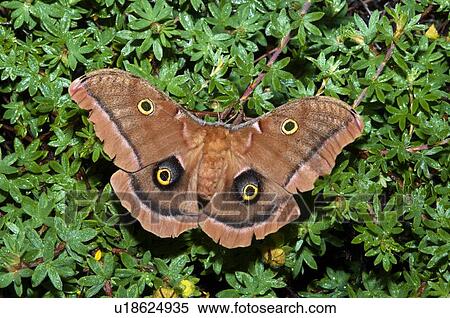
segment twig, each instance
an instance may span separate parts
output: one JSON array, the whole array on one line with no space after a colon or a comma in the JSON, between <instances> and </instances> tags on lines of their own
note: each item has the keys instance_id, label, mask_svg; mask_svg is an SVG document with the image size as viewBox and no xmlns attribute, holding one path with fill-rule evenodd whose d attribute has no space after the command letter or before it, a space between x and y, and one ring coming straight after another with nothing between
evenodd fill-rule
<instances>
[{"instance_id":1,"label":"twig","mask_svg":"<svg viewBox=\"0 0 450 318\"><path fill-rule=\"evenodd\" d=\"M111 281L109 280L108 280L104 283L103 288L104 291L106 296L111 297L113 296Z\"/></svg>"},{"instance_id":2,"label":"twig","mask_svg":"<svg viewBox=\"0 0 450 318\"><path fill-rule=\"evenodd\" d=\"M353 1L352 5L349 7L348 12L350 13L354 11L355 11L362 5L368 8L368 4L374 1L372 0L360 0L356 1Z\"/></svg>"},{"instance_id":3,"label":"twig","mask_svg":"<svg viewBox=\"0 0 450 318\"><path fill-rule=\"evenodd\" d=\"M43 257L41 257L30 263L22 262L18 265L20 269L27 268L34 268L43 263L44 261ZM55 260L65 249L65 245L66 246L65 242L61 242L57 244L54 250L54 256Z\"/></svg>"},{"instance_id":4,"label":"twig","mask_svg":"<svg viewBox=\"0 0 450 318\"><path fill-rule=\"evenodd\" d=\"M212 111L192 111L193 114L197 117L203 118L207 116L216 117L218 117L220 113Z\"/></svg>"},{"instance_id":5,"label":"twig","mask_svg":"<svg viewBox=\"0 0 450 318\"><path fill-rule=\"evenodd\" d=\"M271 51L273 53L267 64L267 67L270 68L275 62L282 51L287 45L291 38L290 33L289 33L284 36L280 42L279 46ZM258 76L247 88L239 100L240 103L244 103L249 97L254 90L258 85L265 77L268 73L261 72ZM299 15L303 16L307 13L311 5L311 1L306 1L303 6Z\"/></svg>"},{"instance_id":6,"label":"twig","mask_svg":"<svg viewBox=\"0 0 450 318\"><path fill-rule=\"evenodd\" d=\"M312 5L312 1L310 0L308 0L303 4L300 14L302 16L306 15L306 14L311 6Z\"/></svg>"},{"instance_id":7,"label":"twig","mask_svg":"<svg viewBox=\"0 0 450 318\"><path fill-rule=\"evenodd\" d=\"M379 65L375 74L372 79L372 81L376 81L383 71L387 63L390 59L392 55L395 48L395 42L402 34L401 30L397 30L394 36L394 38L389 48L387 49L385 57L381 64ZM353 102L352 108L355 108L359 106L359 105L366 96L368 88L369 87L365 87L361 92L357 99ZM390 5L392 6L396 4L399 0L394 0ZM381 13L381 17L385 15L387 10L383 10ZM365 1L360 1L365 4L372 2L367 0Z\"/></svg>"},{"instance_id":8,"label":"twig","mask_svg":"<svg viewBox=\"0 0 450 318\"><path fill-rule=\"evenodd\" d=\"M397 31L395 35L394 34L394 39L390 46L386 52L386 55L383 61L379 66L375 74L371 80L376 81L383 71L387 63L390 59L392 55L395 48L395 40L399 38L402 33ZM359 105L366 96L368 88L369 87L365 87L358 97L353 103L352 108L358 107ZM422 20L432 11L433 5L429 5L426 9L422 14L420 20ZM359 0L368 10L367 3L372 2L367 0L363 1ZM381 16L384 16L386 12L384 9ZM392 6L399 0L395 0L391 5Z\"/></svg>"},{"instance_id":9,"label":"twig","mask_svg":"<svg viewBox=\"0 0 450 318\"><path fill-rule=\"evenodd\" d=\"M90 184L84 168L82 167L81 166L77 174L76 175L77 180L82 180L85 184L87 189L89 190L91 189L91 185Z\"/></svg>"},{"instance_id":10,"label":"twig","mask_svg":"<svg viewBox=\"0 0 450 318\"><path fill-rule=\"evenodd\" d=\"M17 129L12 126L8 124L4 123L0 123L0 129L3 129L16 135L17 135ZM30 135L25 135L25 136L20 139L23 140L24 140L30 143L34 140L33 137L29 136Z\"/></svg>"},{"instance_id":11,"label":"twig","mask_svg":"<svg viewBox=\"0 0 450 318\"><path fill-rule=\"evenodd\" d=\"M240 104L245 103L254 90L265 77L268 73L260 72L258 76L247 88L239 100ZM266 66L269 68L272 66L277 59L281 52L285 47L289 41L291 37L290 38L290 33L289 33L283 37L281 41L279 46L276 48L273 54L269 60Z\"/></svg>"},{"instance_id":12,"label":"twig","mask_svg":"<svg viewBox=\"0 0 450 318\"><path fill-rule=\"evenodd\" d=\"M433 7L433 6L434 5L430 4L421 15L420 21L422 21L431 11L432 13Z\"/></svg>"},{"instance_id":13,"label":"twig","mask_svg":"<svg viewBox=\"0 0 450 318\"><path fill-rule=\"evenodd\" d=\"M115 247L111 249L111 252L116 255L119 255L127 251L125 250L127 249L119 248L115 248Z\"/></svg>"},{"instance_id":14,"label":"twig","mask_svg":"<svg viewBox=\"0 0 450 318\"><path fill-rule=\"evenodd\" d=\"M219 120L223 121L229 116L233 109L232 107L228 107L226 110L219 114Z\"/></svg>"},{"instance_id":15,"label":"twig","mask_svg":"<svg viewBox=\"0 0 450 318\"><path fill-rule=\"evenodd\" d=\"M367 1L360 0L359 1L363 6L365 10L366 10L370 17L371 13L372 14L366 2Z\"/></svg>"},{"instance_id":16,"label":"twig","mask_svg":"<svg viewBox=\"0 0 450 318\"><path fill-rule=\"evenodd\" d=\"M233 125L237 125L243 122L244 112L243 107L240 107L238 112L237 115L233 121Z\"/></svg>"},{"instance_id":17,"label":"twig","mask_svg":"<svg viewBox=\"0 0 450 318\"><path fill-rule=\"evenodd\" d=\"M266 76L267 72L261 71L258 75L256 79L250 84L239 99L238 102L241 106L238 111L236 116L232 124L239 124L244 118L243 104L245 103L256 88ZM283 50L289 42L291 38L290 32L282 38L278 47L272 50L256 60L259 61L260 59L271 55L269 60L266 65L266 68L270 68L275 62ZM303 5L299 15L305 16L311 6L312 5L311 0L307 0ZM223 118L223 116L220 117Z\"/></svg>"},{"instance_id":18,"label":"twig","mask_svg":"<svg viewBox=\"0 0 450 318\"><path fill-rule=\"evenodd\" d=\"M255 60L254 62L256 63L263 59L264 58L273 54L277 49L278 48L275 48L265 53L256 59Z\"/></svg>"},{"instance_id":19,"label":"twig","mask_svg":"<svg viewBox=\"0 0 450 318\"><path fill-rule=\"evenodd\" d=\"M0 128L2 128L7 131L15 134L16 136L17 134L17 130L13 127L7 124L3 123L1 123L0 126ZM30 143L34 140L33 139L31 136L27 135L26 134L23 138L22 136L22 140L24 140Z\"/></svg>"},{"instance_id":20,"label":"twig","mask_svg":"<svg viewBox=\"0 0 450 318\"><path fill-rule=\"evenodd\" d=\"M449 138L447 138L435 144L430 146L430 145L425 144L414 147L410 147L406 149L408 152L413 153L423 150L427 150L435 147L445 145L449 143Z\"/></svg>"},{"instance_id":21,"label":"twig","mask_svg":"<svg viewBox=\"0 0 450 318\"><path fill-rule=\"evenodd\" d=\"M418 146L405 148L407 149L405 150L411 153L415 153L419 151L431 149L438 146L442 146L448 144L450 139L450 138L446 138L448 139L445 139L432 145L423 144ZM379 152L382 156L386 156L388 152L388 149L383 149Z\"/></svg>"},{"instance_id":22,"label":"twig","mask_svg":"<svg viewBox=\"0 0 450 318\"><path fill-rule=\"evenodd\" d=\"M423 281L420 284L419 288L417 290L415 298L416 297L420 297L418 298L422 297L423 294L427 286L427 282Z\"/></svg>"},{"instance_id":23,"label":"twig","mask_svg":"<svg viewBox=\"0 0 450 318\"><path fill-rule=\"evenodd\" d=\"M244 117L244 111L242 105L247 101L249 97L264 78L268 74L261 71L257 77L247 88L239 100L240 107L236 117L233 121L233 124L236 125L242 122ZM281 41L279 46L275 49L271 57L266 65L268 69L274 64L278 57L289 41L291 37L289 33L283 37Z\"/></svg>"},{"instance_id":24,"label":"twig","mask_svg":"<svg viewBox=\"0 0 450 318\"><path fill-rule=\"evenodd\" d=\"M447 20L443 23L442 23L438 29L438 33L443 35L444 31L449 23L449 20Z\"/></svg>"},{"instance_id":25,"label":"twig","mask_svg":"<svg viewBox=\"0 0 450 318\"><path fill-rule=\"evenodd\" d=\"M392 42L385 55L384 59L380 65L379 65L375 74L372 78L372 81L376 81L383 71L387 63L390 59L392 55L395 48L395 44L396 43ZM365 87L362 91L358 97L354 102L351 108L355 108L359 106L359 105L366 96L368 88L369 87Z\"/></svg>"}]
</instances>

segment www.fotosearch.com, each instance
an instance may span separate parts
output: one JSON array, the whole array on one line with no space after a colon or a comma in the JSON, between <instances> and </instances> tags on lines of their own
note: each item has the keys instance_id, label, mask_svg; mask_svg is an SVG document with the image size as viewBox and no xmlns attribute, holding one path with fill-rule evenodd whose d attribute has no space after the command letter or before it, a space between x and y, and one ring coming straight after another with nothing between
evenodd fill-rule
<instances>
[{"instance_id":1,"label":"www.fotosearch.com","mask_svg":"<svg viewBox=\"0 0 450 318\"><path fill-rule=\"evenodd\" d=\"M247 314L261 314L268 313L291 314L321 313L336 313L336 305L304 305L297 302L293 304L258 304L235 302L233 306L227 305L198 305L198 309L200 313L224 313ZM221 309L216 307L221 306Z\"/></svg>"}]
</instances>

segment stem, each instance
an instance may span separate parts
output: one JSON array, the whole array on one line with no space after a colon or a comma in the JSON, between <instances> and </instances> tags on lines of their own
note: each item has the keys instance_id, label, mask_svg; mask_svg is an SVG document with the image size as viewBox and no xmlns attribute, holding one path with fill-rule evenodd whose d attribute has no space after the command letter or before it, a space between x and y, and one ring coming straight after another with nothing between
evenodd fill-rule
<instances>
[{"instance_id":1,"label":"stem","mask_svg":"<svg viewBox=\"0 0 450 318\"><path fill-rule=\"evenodd\" d=\"M199 111L193 110L195 111L191 111L196 117L205 118L203 117L209 116L213 117L217 117L219 113L218 112L210 111Z\"/></svg>"},{"instance_id":2,"label":"stem","mask_svg":"<svg viewBox=\"0 0 450 318\"><path fill-rule=\"evenodd\" d=\"M322 94L325 89L326 86L330 78L329 77L322 79L322 83L319 89L318 90L315 95L318 96Z\"/></svg>"},{"instance_id":3,"label":"stem","mask_svg":"<svg viewBox=\"0 0 450 318\"><path fill-rule=\"evenodd\" d=\"M392 55L395 48L395 44L396 43L392 42L385 55L384 59L380 65L379 65L375 74L372 78L372 81L376 81L383 71L387 63L390 59ZM366 96L368 88L369 87L365 87L362 91L358 97L354 102L351 108L355 108L359 106L359 105Z\"/></svg>"},{"instance_id":4,"label":"stem","mask_svg":"<svg viewBox=\"0 0 450 318\"><path fill-rule=\"evenodd\" d=\"M265 56L272 54L271 57L266 65L269 69L273 65L279 56L282 51L286 46L289 42L291 38L290 33L287 33L281 40L279 46L271 51L267 55L267 52ZM265 77L267 73L260 72L256 79L249 85L239 100L239 103L245 103L254 90ZM304 3L300 12L300 16L305 16L312 4L310 0L309 0ZM258 62L261 58L257 59Z\"/></svg>"},{"instance_id":5,"label":"stem","mask_svg":"<svg viewBox=\"0 0 450 318\"><path fill-rule=\"evenodd\" d=\"M265 77L268 74L262 71L258 75L256 79L250 84L239 99L238 102L240 105L237 115L232 124L238 124L242 122L244 118L243 104L245 103L256 88L261 82ZM290 32L282 38L278 47L265 54L261 57L256 60L257 61L271 54L270 58L266 65L268 69L273 65L283 50L289 42L291 38ZM299 15L304 16L308 11L312 4L311 0L307 0L303 5Z\"/></svg>"},{"instance_id":6,"label":"stem","mask_svg":"<svg viewBox=\"0 0 450 318\"><path fill-rule=\"evenodd\" d=\"M239 101L242 105L247 100L254 90L265 77L268 73L260 72L256 79L249 85L241 97L240 97ZM277 59L281 52L285 47L289 41L291 37L290 38L290 33L289 33L283 37L281 41L279 46L275 49L273 54L266 65L269 69L272 66Z\"/></svg>"},{"instance_id":7,"label":"stem","mask_svg":"<svg viewBox=\"0 0 450 318\"><path fill-rule=\"evenodd\" d=\"M367 2L370 2L370 1L365 2L367 1L365 1L359 0L359 1L362 5L366 11L369 15L369 17L372 13L369 8L367 4Z\"/></svg>"},{"instance_id":8,"label":"stem","mask_svg":"<svg viewBox=\"0 0 450 318\"><path fill-rule=\"evenodd\" d=\"M270 51L265 53L259 57L254 61L256 63L268 56L272 55L277 49L278 48L275 48L271 50Z\"/></svg>"},{"instance_id":9,"label":"stem","mask_svg":"<svg viewBox=\"0 0 450 318\"><path fill-rule=\"evenodd\" d=\"M449 138L447 138L435 144L430 146L426 144L421 145L414 147L410 147L406 149L408 152L413 153L423 150L427 150L435 147L445 145L449 143Z\"/></svg>"},{"instance_id":10,"label":"stem","mask_svg":"<svg viewBox=\"0 0 450 318\"><path fill-rule=\"evenodd\" d=\"M20 268L34 268L43 263L44 261L43 257L40 257L33 262L29 263L22 262L19 264ZM66 246L65 242L59 242L56 246L54 250L54 256L55 260L65 249L65 245Z\"/></svg>"}]
</instances>

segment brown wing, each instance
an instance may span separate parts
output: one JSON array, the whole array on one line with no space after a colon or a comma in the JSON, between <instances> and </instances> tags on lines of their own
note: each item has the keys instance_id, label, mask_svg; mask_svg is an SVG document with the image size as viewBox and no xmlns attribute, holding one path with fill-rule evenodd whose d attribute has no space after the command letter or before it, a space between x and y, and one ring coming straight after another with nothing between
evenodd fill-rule
<instances>
[{"instance_id":1,"label":"brown wing","mask_svg":"<svg viewBox=\"0 0 450 318\"><path fill-rule=\"evenodd\" d=\"M117 166L126 171L118 171L111 177L111 183L122 204L142 225L145 229L162 237L173 237L188 229L198 226L198 205L196 200L197 182L196 145L190 141L197 131L201 130L201 126L196 123L175 102L142 79L123 71L112 69L104 69L87 74L77 79L70 85L69 92L72 98L81 108L90 110L89 120L93 122L96 134L104 143L104 150L112 158ZM176 158L182 171L181 176L175 185L170 187L158 187L154 181L156 167L170 158Z\"/></svg>"},{"instance_id":2,"label":"brown wing","mask_svg":"<svg viewBox=\"0 0 450 318\"><path fill-rule=\"evenodd\" d=\"M187 230L198 227L198 223L200 214L198 206L197 195L197 187L198 167L196 161L190 161L184 167L179 179L172 187L162 188L155 179L155 174L158 164L152 164L134 173L129 173L120 170L113 174L111 181L112 186L121 203L141 224L144 229L161 237L175 237Z\"/></svg>"},{"instance_id":3,"label":"brown wing","mask_svg":"<svg viewBox=\"0 0 450 318\"><path fill-rule=\"evenodd\" d=\"M254 235L259 240L268 234L275 232L284 225L296 219L301 213L292 195L296 190L305 191L312 189L317 177L330 173L335 163L336 156L342 151L343 147L359 136L363 128L363 123L355 112L345 103L329 97L313 97L291 102L262 117L232 129L231 147L234 159L227 171L226 180L236 180L243 171L253 171L258 177L261 183L261 196L251 204L242 204L231 183L226 184L224 192L216 194L204 210L207 218L201 223L202 229L217 242L229 248L250 245Z\"/></svg>"},{"instance_id":4,"label":"brown wing","mask_svg":"<svg viewBox=\"0 0 450 318\"><path fill-rule=\"evenodd\" d=\"M363 123L360 118L350 106L339 100L328 97L311 97L290 102L263 116L238 128L235 133L237 140L247 139L251 135L251 142L249 146L244 148L240 147L238 151L246 161L251 163L252 167L269 179L275 182L293 194L298 190L302 192L313 189L316 178L330 173L335 163L335 159L345 146L355 140L361 133L363 129ZM286 127L282 125L290 121Z\"/></svg>"},{"instance_id":5,"label":"brown wing","mask_svg":"<svg viewBox=\"0 0 450 318\"><path fill-rule=\"evenodd\" d=\"M223 191L214 195L203 211L205 218L201 221L200 225L204 232L208 234L213 240L228 248L243 247L250 245L254 236L258 239L262 239L268 234L276 232L279 228L296 219L300 214L299 208L292 195L280 186L271 180L253 170L250 164L242 161L234 155L231 163L230 161L225 176L225 185ZM235 186L236 181L244 174L248 174L259 182L252 182L258 184L258 189L259 193L255 200L249 201L243 201L239 188Z\"/></svg>"},{"instance_id":6,"label":"brown wing","mask_svg":"<svg viewBox=\"0 0 450 318\"><path fill-rule=\"evenodd\" d=\"M183 133L187 126L192 126L194 123L178 105L168 97L153 87L144 80L124 71L113 69L105 69L89 73L73 81L69 89L70 96L81 108L91 110L89 119L94 125L96 134L104 143L104 149L118 167L127 171L134 172L150 164L177 153L185 153L187 148ZM139 110L139 104L143 101L148 101L147 106L154 106L154 111L147 116Z\"/></svg>"}]
</instances>

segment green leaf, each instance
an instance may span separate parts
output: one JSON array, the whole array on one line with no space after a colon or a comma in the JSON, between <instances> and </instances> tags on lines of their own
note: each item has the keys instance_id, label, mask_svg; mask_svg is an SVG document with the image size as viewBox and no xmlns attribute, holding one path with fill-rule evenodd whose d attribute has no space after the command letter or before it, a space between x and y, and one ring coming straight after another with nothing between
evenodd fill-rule
<instances>
[{"instance_id":1,"label":"green leaf","mask_svg":"<svg viewBox=\"0 0 450 318\"><path fill-rule=\"evenodd\" d=\"M0 288L4 288L10 285L14 280L14 273L10 272L8 273L0 273Z\"/></svg>"},{"instance_id":2,"label":"green leaf","mask_svg":"<svg viewBox=\"0 0 450 318\"><path fill-rule=\"evenodd\" d=\"M87 287L99 285L104 283L104 279L102 277L95 275L91 275L89 276L85 276L78 279L78 283L82 286L87 286Z\"/></svg>"},{"instance_id":3,"label":"green leaf","mask_svg":"<svg viewBox=\"0 0 450 318\"><path fill-rule=\"evenodd\" d=\"M159 41L154 41L153 44L153 52L158 60L161 60L163 56L163 50L161 45Z\"/></svg>"},{"instance_id":4,"label":"green leaf","mask_svg":"<svg viewBox=\"0 0 450 318\"><path fill-rule=\"evenodd\" d=\"M301 255L303 258L305 262L310 268L317 269L317 264L310 250L305 248L302 252Z\"/></svg>"},{"instance_id":5,"label":"green leaf","mask_svg":"<svg viewBox=\"0 0 450 318\"><path fill-rule=\"evenodd\" d=\"M42 280L43 281L47 275L47 269L45 264L39 264L35 269L32 276L32 286L35 287L41 284Z\"/></svg>"},{"instance_id":6,"label":"green leaf","mask_svg":"<svg viewBox=\"0 0 450 318\"><path fill-rule=\"evenodd\" d=\"M63 286L61 279L58 272L54 267L50 266L48 266L47 269L47 274L54 287L59 290L62 290Z\"/></svg>"}]
</instances>

